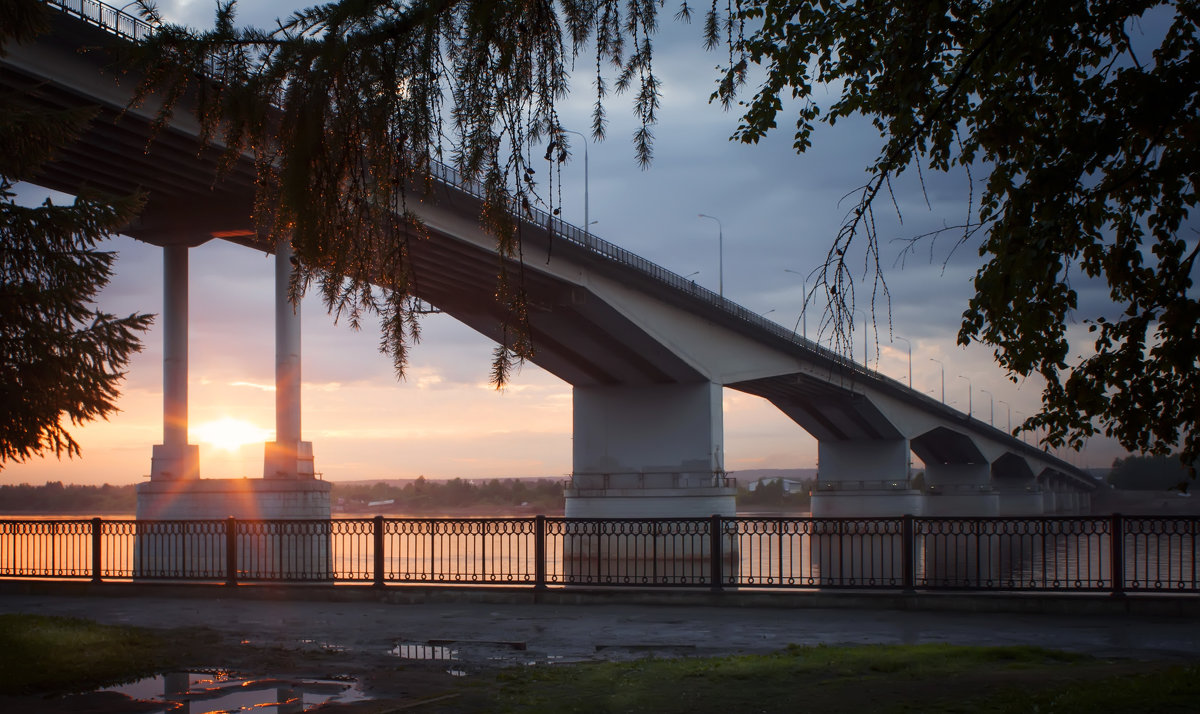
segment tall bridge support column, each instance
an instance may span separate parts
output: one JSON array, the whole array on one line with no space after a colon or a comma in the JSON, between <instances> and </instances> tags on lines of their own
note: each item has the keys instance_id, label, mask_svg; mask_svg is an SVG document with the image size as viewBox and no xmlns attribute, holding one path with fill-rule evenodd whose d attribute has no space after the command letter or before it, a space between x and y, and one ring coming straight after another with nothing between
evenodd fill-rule
<instances>
[{"instance_id":1,"label":"tall bridge support column","mask_svg":"<svg viewBox=\"0 0 1200 714\"><path fill-rule=\"evenodd\" d=\"M565 504L566 517L704 517L714 515L735 516L735 487L726 481L723 462L722 386L708 382L699 383L626 386L576 386L573 390L573 473Z\"/></svg>"},{"instance_id":2,"label":"tall bridge support column","mask_svg":"<svg viewBox=\"0 0 1200 714\"><path fill-rule=\"evenodd\" d=\"M818 479L812 494L812 513L815 518L866 518L921 514L920 491L909 488L909 441L902 439L818 441ZM810 542L810 559L819 572L821 584L840 586L883 582L900 583L903 577L904 540L900 531L884 522L865 520L861 522L814 523L814 536Z\"/></svg>"},{"instance_id":3,"label":"tall bridge support column","mask_svg":"<svg viewBox=\"0 0 1200 714\"><path fill-rule=\"evenodd\" d=\"M818 479L812 494L812 512L814 517L871 517L876 516L919 515L923 513L920 491L910 488L910 448L907 439L822 441L818 442Z\"/></svg>"},{"instance_id":4,"label":"tall bridge support column","mask_svg":"<svg viewBox=\"0 0 1200 714\"><path fill-rule=\"evenodd\" d=\"M236 543L237 568L253 577L328 580L332 573L330 539L330 483L314 479L310 443L300 441L300 316L287 299L291 268L290 251L284 245L276 256L276 339L277 345L276 442L266 444L265 479L198 478L198 468L192 467L187 477L179 477L165 465L179 462L160 458L160 453L180 454L192 464L198 463L198 447L187 445L187 248L182 245L167 245L165 265L164 445L155 446L155 475L150 482L138 485L137 519L141 522L135 544L134 579L175 576L208 577L225 573L228 543ZM238 520L236 533L224 534L231 517Z\"/></svg>"},{"instance_id":5,"label":"tall bridge support column","mask_svg":"<svg viewBox=\"0 0 1200 714\"><path fill-rule=\"evenodd\" d=\"M613 582L642 582L647 578L664 578L681 582L708 578L711 571L711 537L692 537L709 530L712 515L731 516L736 515L736 487L726 479L723 464L722 386L704 381L697 383L626 386L575 386L573 391L574 431L572 480L565 493L566 518L651 518L654 523L605 526L605 532L592 532L589 523L576 524L579 531L565 534L562 557L565 580L605 578ZM739 561L735 534L722 536L722 567L726 578L734 575Z\"/></svg>"},{"instance_id":6,"label":"tall bridge support column","mask_svg":"<svg viewBox=\"0 0 1200 714\"><path fill-rule=\"evenodd\" d=\"M289 289L293 271L291 245L285 237L277 244L275 256L275 288L276 424L276 440L265 444L263 478L315 478L312 443L301 440L301 328L300 305L289 300Z\"/></svg>"},{"instance_id":7,"label":"tall bridge support column","mask_svg":"<svg viewBox=\"0 0 1200 714\"><path fill-rule=\"evenodd\" d=\"M927 582L938 585L968 585L995 581L1011 569L1011 559L998 539L983 526L965 526L959 521L932 521L921 539ZM981 463L926 463L926 516L953 518L960 517L993 517L999 515L1000 499L991 482L991 465L985 461Z\"/></svg>"},{"instance_id":8,"label":"tall bridge support column","mask_svg":"<svg viewBox=\"0 0 1200 714\"><path fill-rule=\"evenodd\" d=\"M990 463L926 463L926 487L925 516L960 516L987 517L999 515L999 497L992 484Z\"/></svg>"},{"instance_id":9,"label":"tall bridge support column","mask_svg":"<svg viewBox=\"0 0 1200 714\"><path fill-rule=\"evenodd\" d=\"M199 448L188 441L188 244L181 242L164 244L163 299L163 443L152 447L151 480L199 479Z\"/></svg>"}]
</instances>

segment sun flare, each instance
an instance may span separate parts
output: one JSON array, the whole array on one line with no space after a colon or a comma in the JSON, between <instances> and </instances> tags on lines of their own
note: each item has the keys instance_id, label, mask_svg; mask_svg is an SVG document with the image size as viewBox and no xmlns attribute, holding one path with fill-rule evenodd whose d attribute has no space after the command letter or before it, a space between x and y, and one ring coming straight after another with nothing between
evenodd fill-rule
<instances>
[{"instance_id":1,"label":"sun flare","mask_svg":"<svg viewBox=\"0 0 1200 714\"><path fill-rule=\"evenodd\" d=\"M221 450L233 452L248 444L266 442L270 437L272 432L244 420L226 417L196 426L194 432L195 437L200 441Z\"/></svg>"}]
</instances>

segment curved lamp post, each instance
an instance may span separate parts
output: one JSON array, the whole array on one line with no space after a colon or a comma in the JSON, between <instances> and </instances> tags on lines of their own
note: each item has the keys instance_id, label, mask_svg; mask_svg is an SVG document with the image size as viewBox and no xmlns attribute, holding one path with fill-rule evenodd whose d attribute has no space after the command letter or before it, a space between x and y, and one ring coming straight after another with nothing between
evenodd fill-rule
<instances>
[{"instance_id":1,"label":"curved lamp post","mask_svg":"<svg viewBox=\"0 0 1200 714\"><path fill-rule=\"evenodd\" d=\"M908 365L908 383L911 390L913 388L912 371L912 347L911 343L907 338L897 335L893 335L894 339L904 341L907 347Z\"/></svg>"},{"instance_id":2,"label":"curved lamp post","mask_svg":"<svg viewBox=\"0 0 1200 714\"><path fill-rule=\"evenodd\" d=\"M932 361L938 363L941 371L941 400L944 405L945 403L944 380L944 364L942 361L935 358L928 358Z\"/></svg>"},{"instance_id":3,"label":"curved lamp post","mask_svg":"<svg viewBox=\"0 0 1200 714\"><path fill-rule=\"evenodd\" d=\"M573 130L561 129L561 133L571 133L579 136L584 140L585 154L584 170L585 172L585 211L584 226L585 234L590 234L589 205L589 180L588 157L588 142L587 138L583 133Z\"/></svg>"}]
</instances>

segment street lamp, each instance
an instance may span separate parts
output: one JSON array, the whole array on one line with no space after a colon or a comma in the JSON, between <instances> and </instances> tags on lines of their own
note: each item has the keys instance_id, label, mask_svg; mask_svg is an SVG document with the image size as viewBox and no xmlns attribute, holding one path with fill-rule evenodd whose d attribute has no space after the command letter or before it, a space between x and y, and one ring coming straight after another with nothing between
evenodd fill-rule
<instances>
[{"instance_id":1,"label":"street lamp","mask_svg":"<svg viewBox=\"0 0 1200 714\"><path fill-rule=\"evenodd\" d=\"M968 381L968 415L969 417L973 416L973 387L971 379L968 377L963 375L959 375L960 378Z\"/></svg>"},{"instance_id":2,"label":"street lamp","mask_svg":"<svg viewBox=\"0 0 1200 714\"><path fill-rule=\"evenodd\" d=\"M928 358L932 361L938 363L941 371L941 400L944 405L945 403L944 380L944 364L942 361L935 358Z\"/></svg>"},{"instance_id":3,"label":"street lamp","mask_svg":"<svg viewBox=\"0 0 1200 714\"><path fill-rule=\"evenodd\" d=\"M1012 434L1011 421L1011 406L1006 402L1002 400L997 400L999 404L1005 405L1007 410L1007 430L1010 435Z\"/></svg>"},{"instance_id":4,"label":"street lamp","mask_svg":"<svg viewBox=\"0 0 1200 714\"><path fill-rule=\"evenodd\" d=\"M585 161L584 165L585 175L585 209L584 228L585 234L590 234L589 207L589 180L588 157L588 142L587 138L583 133L573 130L561 129L561 132L574 134L579 136L584 140L585 154Z\"/></svg>"},{"instance_id":5,"label":"street lamp","mask_svg":"<svg viewBox=\"0 0 1200 714\"><path fill-rule=\"evenodd\" d=\"M700 274L701 271L695 271L683 277L684 280L687 280L695 276Z\"/></svg>"},{"instance_id":6,"label":"street lamp","mask_svg":"<svg viewBox=\"0 0 1200 714\"><path fill-rule=\"evenodd\" d=\"M994 426L994 404L995 402L994 397L990 391L981 388L980 392L989 395L989 425Z\"/></svg>"},{"instance_id":7,"label":"street lamp","mask_svg":"<svg viewBox=\"0 0 1200 714\"><path fill-rule=\"evenodd\" d=\"M719 229L719 296L723 297L723 227L720 219L713 216L701 213L697 215L702 218L707 218L717 222Z\"/></svg>"},{"instance_id":8,"label":"street lamp","mask_svg":"<svg viewBox=\"0 0 1200 714\"><path fill-rule=\"evenodd\" d=\"M807 297L806 276L796 271L789 269L784 269L784 272L795 274L802 278L802 291L804 299L800 313L797 319L797 324L793 329L793 335L796 331L796 327L802 322L803 326L802 336L807 339L806 315L807 301Z\"/></svg>"},{"instance_id":9,"label":"street lamp","mask_svg":"<svg viewBox=\"0 0 1200 714\"><path fill-rule=\"evenodd\" d=\"M908 363L908 380L910 389L913 389L912 372L912 355L911 342L906 338L897 335L893 335L893 338L905 342L907 347Z\"/></svg>"}]
</instances>

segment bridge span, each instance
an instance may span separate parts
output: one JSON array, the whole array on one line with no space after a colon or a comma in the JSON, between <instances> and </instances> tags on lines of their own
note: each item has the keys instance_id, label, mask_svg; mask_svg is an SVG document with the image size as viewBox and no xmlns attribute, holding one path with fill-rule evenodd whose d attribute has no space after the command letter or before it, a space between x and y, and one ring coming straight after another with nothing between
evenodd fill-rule
<instances>
[{"instance_id":1,"label":"bridge span","mask_svg":"<svg viewBox=\"0 0 1200 714\"><path fill-rule=\"evenodd\" d=\"M734 515L733 487L725 477L721 390L727 387L767 399L819 442L819 480L812 497L815 516L927 515L1032 515L1087 510L1094 480L1071 464L819 345L640 257L541 211L523 219L523 285L529 295L533 362L573 385L574 447L566 515L576 517ZM254 174L249 160L218 176L215 149L200 144L198 122L182 113L149 144L151 107L127 109L134 81L115 72L104 49L154 31L139 20L91 0L48 0L57 9L52 32L28 44L7 46L0 62L0 88L26 92L48 107L99 106L99 113L85 134L44 170L37 183L71 194L88 187L120 194L143 191L149 200L143 215L123 232L164 248L164 438L153 450L151 479L144 492L173 492L181 481L195 484L200 474L198 450L187 438L187 249L214 238L276 254L277 439L265 447L263 490L284 480L319 497L311 444L302 440L299 314L286 299L290 248L269 245L256 235L252 218ZM480 192L449 167L439 165L437 187L418 205L431 239L413 242L418 297L487 336L498 339L505 315L494 296L499 261L493 239L479 227ZM909 473L912 453L924 463L924 484L917 488ZM196 517L215 517L201 508Z\"/></svg>"}]
</instances>

